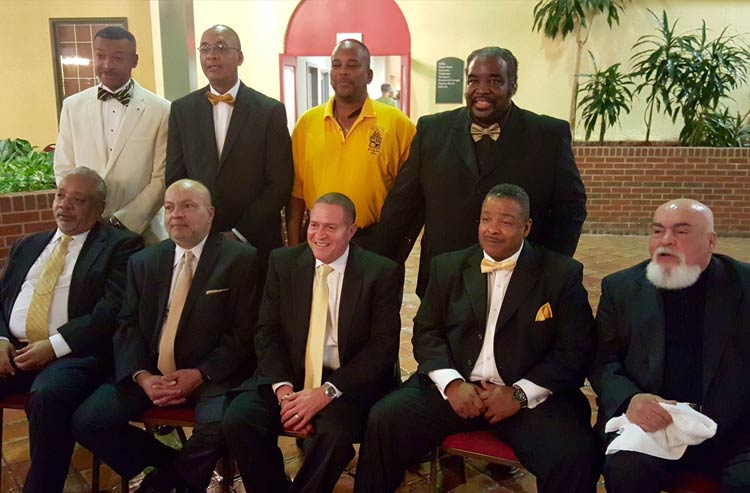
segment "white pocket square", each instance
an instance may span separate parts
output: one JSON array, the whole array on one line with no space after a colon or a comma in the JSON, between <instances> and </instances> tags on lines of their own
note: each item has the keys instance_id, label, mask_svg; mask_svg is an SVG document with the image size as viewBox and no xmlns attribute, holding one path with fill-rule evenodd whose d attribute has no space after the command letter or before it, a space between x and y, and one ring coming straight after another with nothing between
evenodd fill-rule
<instances>
[{"instance_id":1,"label":"white pocket square","mask_svg":"<svg viewBox=\"0 0 750 493\"><path fill-rule=\"evenodd\" d=\"M222 288L224 289L218 289L208 290L204 293L207 295L210 295L217 294L229 291L229 288Z\"/></svg>"}]
</instances>

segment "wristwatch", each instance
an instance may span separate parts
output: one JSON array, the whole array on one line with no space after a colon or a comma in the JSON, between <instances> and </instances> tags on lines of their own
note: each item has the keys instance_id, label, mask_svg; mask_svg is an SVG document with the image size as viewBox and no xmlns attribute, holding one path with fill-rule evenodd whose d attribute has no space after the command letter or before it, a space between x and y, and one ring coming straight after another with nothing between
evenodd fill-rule
<instances>
[{"instance_id":1,"label":"wristwatch","mask_svg":"<svg viewBox=\"0 0 750 493\"><path fill-rule=\"evenodd\" d=\"M334 386L328 382L325 382L323 385L325 395L331 399L331 400L335 400L338 396L336 390Z\"/></svg>"},{"instance_id":2,"label":"wristwatch","mask_svg":"<svg viewBox=\"0 0 750 493\"><path fill-rule=\"evenodd\" d=\"M110 225L116 228L121 229L127 229L124 225L118 218L113 215L109 217L108 221Z\"/></svg>"},{"instance_id":3,"label":"wristwatch","mask_svg":"<svg viewBox=\"0 0 750 493\"><path fill-rule=\"evenodd\" d=\"M513 385L514 392L513 393L513 399L517 401L520 405L521 409L524 409L528 407L528 399L524 391L521 387L517 385Z\"/></svg>"}]
</instances>

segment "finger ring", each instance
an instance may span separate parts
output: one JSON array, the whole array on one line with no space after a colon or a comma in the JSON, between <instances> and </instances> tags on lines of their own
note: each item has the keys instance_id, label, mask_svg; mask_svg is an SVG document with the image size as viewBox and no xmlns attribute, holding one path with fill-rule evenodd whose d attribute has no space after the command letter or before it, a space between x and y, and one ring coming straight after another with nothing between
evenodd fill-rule
<instances>
[{"instance_id":1,"label":"finger ring","mask_svg":"<svg viewBox=\"0 0 750 493\"><path fill-rule=\"evenodd\" d=\"M301 420L303 418L298 414L296 412L294 416L296 417L296 418Z\"/></svg>"}]
</instances>

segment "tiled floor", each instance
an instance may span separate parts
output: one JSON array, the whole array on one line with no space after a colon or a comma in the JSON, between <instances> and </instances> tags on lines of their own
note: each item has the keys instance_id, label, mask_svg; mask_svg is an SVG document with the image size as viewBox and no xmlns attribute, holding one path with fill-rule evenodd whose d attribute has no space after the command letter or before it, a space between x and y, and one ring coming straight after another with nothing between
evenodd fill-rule
<instances>
[{"instance_id":1,"label":"tiled floor","mask_svg":"<svg viewBox=\"0 0 750 493\"><path fill-rule=\"evenodd\" d=\"M605 275L635 264L647 256L645 237L584 235L581 239L576 256L585 266L584 282L588 291L592 306L597 306L600 290L600 281ZM2 493L20 492L22 483L29 466L27 424L23 412L6 410L4 416L2 452L2 481L0 488ZM529 493L535 491L534 478L524 471L517 472L511 479L493 479L493 470L480 461L470 461L467 467L469 482L464 485L451 484L448 477L444 486L454 493L501 492ZM400 358L404 375L410 374L417 368L411 350L412 319L420 302L415 294L418 248L407 261L407 277L401 314L402 324ZM91 454L77 446L65 490L66 493L90 491L91 469ZM745 261L750 261L750 238L719 238L717 251ZM399 493L419 493L427 491L428 464L407 472L406 480ZM293 440L282 437L280 442L286 461L288 471L292 476L299 467L302 457ZM119 477L103 466L101 483L102 491L120 492ZM336 493L347 493L352 491L354 462L338 483ZM239 480L235 484L235 492L245 492ZM212 485L211 491L219 491L218 486Z\"/></svg>"}]
</instances>

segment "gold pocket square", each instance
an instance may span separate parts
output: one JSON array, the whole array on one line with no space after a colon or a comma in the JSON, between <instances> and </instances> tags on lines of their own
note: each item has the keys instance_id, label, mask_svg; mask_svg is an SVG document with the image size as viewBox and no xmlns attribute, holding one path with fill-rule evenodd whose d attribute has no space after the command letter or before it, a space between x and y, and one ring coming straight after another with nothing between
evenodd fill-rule
<instances>
[{"instance_id":1,"label":"gold pocket square","mask_svg":"<svg viewBox=\"0 0 750 493\"><path fill-rule=\"evenodd\" d=\"M552 310L550 305L547 301L542 307L540 307L536 315L535 321L538 322L545 321L545 320L553 318Z\"/></svg>"},{"instance_id":2,"label":"gold pocket square","mask_svg":"<svg viewBox=\"0 0 750 493\"><path fill-rule=\"evenodd\" d=\"M205 293L205 295L210 295L217 294L229 291L229 288L225 288L223 289L219 289L207 290Z\"/></svg>"}]
</instances>

